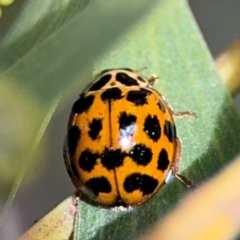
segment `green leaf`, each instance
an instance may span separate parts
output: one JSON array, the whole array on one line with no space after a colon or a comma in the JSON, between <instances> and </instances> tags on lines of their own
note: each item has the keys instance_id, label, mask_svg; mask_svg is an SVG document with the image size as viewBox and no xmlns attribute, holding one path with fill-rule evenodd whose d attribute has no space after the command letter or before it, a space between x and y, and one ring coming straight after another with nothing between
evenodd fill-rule
<instances>
[{"instance_id":1,"label":"green leaf","mask_svg":"<svg viewBox=\"0 0 240 240\"><path fill-rule=\"evenodd\" d=\"M1 32L5 32L1 40L1 50L0 63L3 68L3 65L6 69L23 57L25 58L26 53L30 51L43 41L76 16L76 15L81 13L91 1L81 0L82 1L70 0L57 0L51 1L47 0L37 1L25 0L18 6L18 10L14 20L10 26L6 28L7 27L0 24ZM11 21L13 18L11 15Z\"/></svg>"},{"instance_id":2,"label":"green leaf","mask_svg":"<svg viewBox=\"0 0 240 240\"><path fill-rule=\"evenodd\" d=\"M197 185L214 175L238 153L240 148L240 120L233 106L232 100L219 78L216 72L213 61L192 16L186 1L180 0L165 0L160 2L150 14L147 20L142 22L129 34L114 46L110 54L106 54L96 65L97 70L114 67L129 67L137 70L147 65L148 70L140 72L146 76L150 76L154 73L160 77L156 87L167 99L175 111L191 110L197 113L197 119L176 119L178 134L182 141L182 161L180 165L180 172L189 178ZM84 201L80 201L74 239L99 239L137 239L140 234L164 216L180 200L187 189L176 180L165 186L152 198L141 206L123 211L119 209L106 209L90 205Z\"/></svg>"},{"instance_id":3,"label":"green leaf","mask_svg":"<svg viewBox=\"0 0 240 240\"><path fill-rule=\"evenodd\" d=\"M8 198L8 200L0 218L0 228L3 221L3 216L7 211L29 167L33 167L39 171L39 165L36 161L37 157L33 155L36 150L53 113L61 97L64 106L70 94L80 92L91 79L92 65L113 42L117 40L153 7L157 1L137 0L132 1L124 0L120 1L116 0L110 2L103 0L90 2L87 6L86 1L73 0L69 1L57 0L51 2L39 0L33 2L29 0L24 2L18 16L12 24L1 41L0 56L0 100L2 113L1 117L0 135L3 140L0 145L1 165L0 171L5 172L6 168L11 168L11 178L7 184L1 180L0 187ZM41 158L41 167L44 162Z\"/></svg>"}]
</instances>

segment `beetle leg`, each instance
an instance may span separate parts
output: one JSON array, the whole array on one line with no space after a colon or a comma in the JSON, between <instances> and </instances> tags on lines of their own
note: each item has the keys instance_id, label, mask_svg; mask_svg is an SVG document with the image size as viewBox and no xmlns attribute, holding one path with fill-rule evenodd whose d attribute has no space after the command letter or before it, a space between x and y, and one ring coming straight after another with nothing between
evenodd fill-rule
<instances>
[{"instance_id":1,"label":"beetle leg","mask_svg":"<svg viewBox=\"0 0 240 240\"><path fill-rule=\"evenodd\" d=\"M186 111L178 112L174 112L172 108L167 101L163 98L165 102L165 103L167 106L170 112L174 117L181 118L197 117L196 113L192 111Z\"/></svg>"},{"instance_id":2,"label":"beetle leg","mask_svg":"<svg viewBox=\"0 0 240 240\"><path fill-rule=\"evenodd\" d=\"M181 144L179 138L176 138L175 142L176 146L176 150L174 158L173 167L172 165L172 170L174 177L175 177L187 187L189 188L194 186L193 185L192 182L182 175L178 173L179 169L179 165L181 156Z\"/></svg>"},{"instance_id":3,"label":"beetle leg","mask_svg":"<svg viewBox=\"0 0 240 240\"><path fill-rule=\"evenodd\" d=\"M165 97L162 97L170 112L174 117L181 118L197 117L196 113L191 111L190 111L174 112L172 108L168 102L163 98Z\"/></svg>"},{"instance_id":4,"label":"beetle leg","mask_svg":"<svg viewBox=\"0 0 240 240\"><path fill-rule=\"evenodd\" d=\"M174 117L182 118L197 117L196 113L191 111L185 111L181 112L174 112L172 113Z\"/></svg>"},{"instance_id":5,"label":"beetle leg","mask_svg":"<svg viewBox=\"0 0 240 240\"><path fill-rule=\"evenodd\" d=\"M145 66L143 67L142 67L136 70L133 71L137 73L138 73L142 71L147 69L147 67Z\"/></svg>"},{"instance_id":6,"label":"beetle leg","mask_svg":"<svg viewBox=\"0 0 240 240\"><path fill-rule=\"evenodd\" d=\"M197 117L196 113L191 111L174 112L173 108L171 106L168 102L159 92L155 91L160 97L162 100L163 98L163 100L171 115L173 115L173 117L182 118ZM149 86L147 87L152 87L157 78L157 77L153 75L148 81L149 81Z\"/></svg>"}]
</instances>

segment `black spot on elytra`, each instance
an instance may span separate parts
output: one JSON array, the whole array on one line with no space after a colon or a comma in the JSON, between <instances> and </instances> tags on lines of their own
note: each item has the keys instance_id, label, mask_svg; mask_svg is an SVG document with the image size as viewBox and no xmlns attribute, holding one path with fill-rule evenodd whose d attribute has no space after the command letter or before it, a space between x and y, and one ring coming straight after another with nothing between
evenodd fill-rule
<instances>
[{"instance_id":1,"label":"black spot on elytra","mask_svg":"<svg viewBox=\"0 0 240 240\"><path fill-rule=\"evenodd\" d=\"M131 114L127 114L126 112L121 112L120 114L119 121L119 125L120 129L125 129L130 126L135 124L137 119L137 117Z\"/></svg>"},{"instance_id":2,"label":"black spot on elytra","mask_svg":"<svg viewBox=\"0 0 240 240\"><path fill-rule=\"evenodd\" d=\"M81 130L77 127L79 126L71 126L68 132L67 141L68 139L68 145L69 151L71 155L74 155L77 147L78 142L81 136Z\"/></svg>"},{"instance_id":3,"label":"black spot on elytra","mask_svg":"<svg viewBox=\"0 0 240 240\"><path fill-rule=\"evenodd\" d=\"M106 90L101 94L101 98L103 101L114 100L118 100L122 98L123 97L122 94L121 90L119 88L115 87L114 88L110 88Z\"/></svg>"},{"instance_id":4,"label":"black spot on elytra","mask_svg":"<svg viewBox=\"0 0 240 240\"><path fill-rule=\"evenodd\" d=\"M170 142L173 142L176 138L176 129L174 124L173 124L169 121L165 121L164 129L164 133L167 137Z\"/></svg>"},{"instance_id":5,"label":"black spot on elytra","mask_svg":"<svg viewBox=\"0 0 240 240\"><path fill-rule=\"evenodd\" d=\"M95 153L93 153L89 150L86 150L82 152L79 158L79 162L78 160L79 165L82 170L87 171L89 172L93 170L93 169L96 164L96 162L99 157L99 155Z\"/></svg>"},{"instance_id":6,"label":"black spot on elytra","mask_svg":"<svg viewBox=\"0 0 240 240\"><path fill-rule=\"evenodd\" d=\"M150 149L143 144L137 144L130 150L129 155L137 164L145 166L149 164L152 158L152 153L151 149Z\"/></svg>"},{"instance_id":7,"label":"black spot on elytra","mask_svg":"<svg viewBox=\"0 0 240 240\"><path fill-rule=\"evenodd\" d=\"M139 85L136 79L135 79L131 77L127 74L123 72L118 72L116 75L116 81L117 81L126 86L137 86Z\"/></svg>"},{"instance_id":8,"label":"black spot on elytra","mask_svg":"<svg viewBox=\"0 0 240 240\"><path fill-rule=\"evenodd\" d=\"M108 74L101 77L101 78L92 85L88 91L95 91L99 90L107 84L111 78L112 77L111 74Z\"/></svg>"},{"instance_id":9,"label":"black spot on elytra","mask_svg":"<svg viewBox=\"0 0 240 240\"><path fill-rule=\"evenodd\" d=\"M92 190L95 195L98 196L99 193L110 193L111 191L111 186L108 180L106 179L108 178L102 177L95 177L97 178L92 178L85 183L85 184L88 188Z\"/></svg>"},{"instance_id":10,"label":"black spot on elytra","mask_svg":"<svg viewBox=\"0 0 240 240\"><path fill-rule=\"evenodd\" d=\"M128 147L132 137L135 131L136 116L132 115L133 114L128 114L125 112L121 112L119 118L119 125L120 135L118 140L121 147L126 148L124 147Z\"/></svg>"},{"instance_id":11,"label":"black spot on elytra","mask_svg":"<svg viewBox=\"0 0 240 240\"><path fill-rule=\"evenodd\" d=\"M127 100L130 102L131 102L137 106L141 106L142 105L147 104L147 97L151 92L143 88L139 89L141 90L133 90L128 92L127 96Z\"/></svg>"},{"instance_id":12,"label":"black spot on elytra","mask_svg":"<svg viewBox=\"0 0 240 240\"><path fill-rule=\"evenodd\" d=\"M130 193L136 190L138 190L142 192L143 196L149 194L153 193L156 188L158 185L158 180L157 180L152 177L148 175L137 173L133 173L135 174L132 174L127 177L126 178L124 182L124 188L126 192Z\"/></svg>"},{"instance_id":13,"label":"black spot on elytra","mask_svg":"<svg viewBox=\"0 0 240 240\"><path fill-rule=\"evenodd\" d=\"M163 148L160 152L158 158L158 169L162 171L165 171L167 169L170 162L168 158L168 154L166 150Z\"/></svg>"},{"instance_id":14,"label":"black spot on elytra","mask_svg":"<svg viewBox=\"0 0 240 240\"><path fill-rule=\"evenodd\" d=\"M160 110L164 113L166 112L166 109L164 103L160 100L159 99L158 105Z\"/></svg>"},{"instance_id":15,"label":"black spot on elytra","mask_svg":"<svg viewBox=\"0 0 240 240\"><path fill-rule=\"evenodd\" d=\"M149 115L148 115L145 120L144 126L144 130L149 137L154 141L158 141L161 135L161 129L159 121L156 115L153 116Z\"/></svg>"},{"instance_id":16,"label":"black spot on elytra","mask_svg":"<svg viewBox=\"0 0 240 240\"><path fill-rule=\"evenodd\" d=\"M91 123L89 123L89 129L88 133L92 140L96 140L99 136L100 132L102 129L102 119L93 119Z\"/></svg>"},{"instance_id":17,"label":"black spot on elytra","mask_svg":"<svg viewBox=\"0 0 240 240\"><path fill-rule=\"evenodd\" d=\"M106 147L104 151L101 155L101 162L104 167L109 170L112 170L120 166L122 166L124 159L126 155L127 154L123 152L119 149L113 150L107 148Z\"/></svg>"},{"instance_id":18,"label":"black spot on elytra","mask_svg":"<svg viewBox=\"0 0 240 240\"><path fill-rule=\"evenodd\" d=\"M80 114L84 112L88 111L93 103L94 99L94 95L91 95L87 96L81 96L74 104L72 108L72 113L79 114Z\"/></svg>"}]
</instances>

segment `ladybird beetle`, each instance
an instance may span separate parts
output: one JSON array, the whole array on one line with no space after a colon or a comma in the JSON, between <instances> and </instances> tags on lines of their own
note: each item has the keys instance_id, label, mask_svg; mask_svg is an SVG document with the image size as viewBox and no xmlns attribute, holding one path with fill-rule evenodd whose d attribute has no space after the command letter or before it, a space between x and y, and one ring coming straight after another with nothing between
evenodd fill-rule
<instances>
[{"instance_id":1,"label":"ladybird beetle","mask_svg":"<svg viewBox=\"0 0 240 240\"><path fill-rule=\"evenodd\" d=\"M122 68L118 69L110 69L102 71L90 87L80 95L79 99L74 103L69 119L67 135L64 148L64 156L66 167L74 185L85 195L98 204L106 207L117 206L134 206L139 205L147 200L157 192L164 184L169 174L172 174L189 188L192 183L177 172L181 153L181 145L177 136L173 116L190 116L195 114L191 112L174 113L170 106L159 92L152 88L154 83L157 78L153 76L148 80L129 68Z\"/></svg>"}]
</instances>

